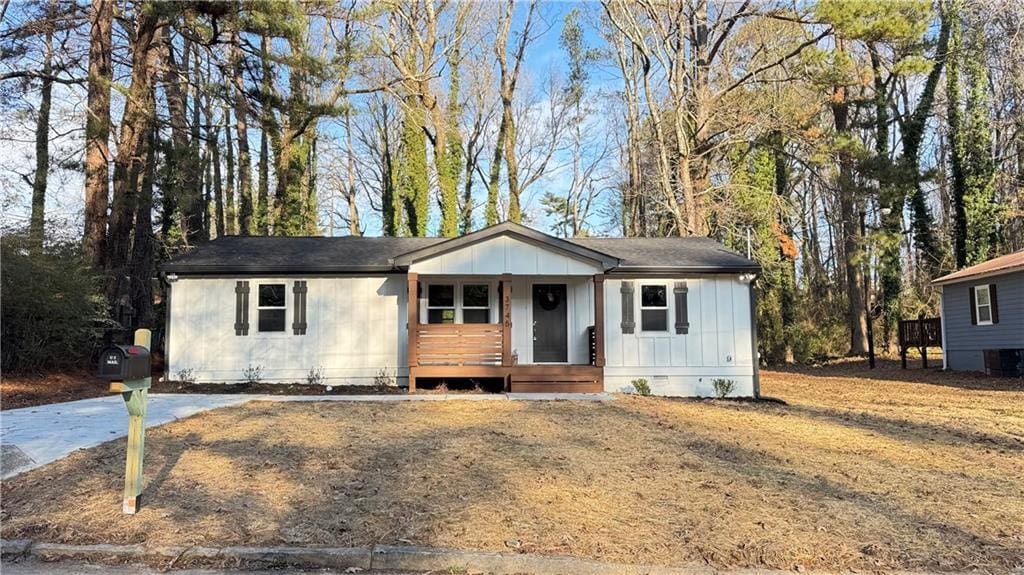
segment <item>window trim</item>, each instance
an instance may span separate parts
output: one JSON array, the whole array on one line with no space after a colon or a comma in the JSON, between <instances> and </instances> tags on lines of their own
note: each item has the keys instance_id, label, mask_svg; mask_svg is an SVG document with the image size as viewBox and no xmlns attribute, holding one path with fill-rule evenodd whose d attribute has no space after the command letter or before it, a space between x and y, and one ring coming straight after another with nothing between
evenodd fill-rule
<instances>
[{"instance_id":1,"label":"window trim","mask_svg":"<svg viewBox=\"0 0 1024 575\"><path fill-rule=\"evenodd\" d=\"M496 322L491 321L493 315L492 310L493 291L491 283L486 281L468 281L464 282L460 282L458 286L458 310L456 315L459 324L466 324L464 314L464 310L480 310L484 309L488 311L488 322L484 323L475 323L469 325L488 325ZM465 304L465 286L483 286L487 288L487 306L469 306Z\"/></svg>"},{"instance_id":2,"label":"window trim","mask_svg":"<svg viewBox=\"0 0 1024 575\"><path fill-rule=\"evenodd\" d=\"M669 313L671 309L671 304L669 296L670 291L666 282L657 282L645 283L639 281L638 297L636 297L637 303L639 307L638 320L640 334L650 334L656 336L673 333L670 327ZM643 321L643 312L646 310L660 310L664 312L665 316L665 329L659 330L649 330L644 328ZM645 306L643 303L643 289L646 287L662 287L665 291L665 306Z\"/></svg>"},{"instance_id":3,"label":"window trim","mask_svg":"<svg viewBox=\"0 0 1024 575\"><path fill-rule=\"evenodd\" d=\"M993 315L990 284L982 284L974 286L974 296L975 316L977 320L976 325L993 325ZM989 316L988 320L982 320L981 311L983 307L988 309ZM981 304L979 295L983 289L986 295L987 303Z\"/></svg>"},{"instance_id":4,"label":"window trim","mask_svg":"<svg viewBox=\"0 0 1024 575\"><path fill-rule=\"evenodd\" d=\"M290 335L288 331L288 281L281 281L272 280L270 281L256 281L256 296L255 298L256 310L255 333L268 336L275 336ZM282 306L266 306L260 305L260 288L265 285L279 285L283 287L284 291L284 302ZM265 331L260 329L260 310L284 310L284 316L281 330Z\"/></svg>"},{"instance_id":5,"label":"window trim","mask_svg":"<svg viewBox=\"0 0 1024 575\"><path fill-rule=\"evenodd\" d=\"M425 295L426 305L426 314L425 323L429 325L452 325L460 323L458 307L459 300L458 293L459 288L457 282L431 282L426 285ZM430 305L430 288L434 286L452 286L452 306L434 306ZM449 323L442 322L438 323L430 323L430 310L448 310L452 310L453 317L453 321Z\"/></svg>"},{"instance_id":6,"label":"window trim","mask_svg":"<svg viewBox=\"0 0 1024 575\"><path fill-rule=\"evenodd\" d=\"M420 323L427 325L500 325L501 313L501 304L500 299L495 297L498 293L496 280L484 279L460 279L432 278L422 280L421 308ZM429 323L429 309L454 309L450 306L429 306L429 288L434 285L452 285L454 290L454 304L455 318L452 324ZM475 306L467 307L463 305L464 295L462 289L464 285L488 285L488 304L487 308ZM489 309L489 322L485 324L465 324L463 316L463 309Z\"/></svg>"}]
</instances>

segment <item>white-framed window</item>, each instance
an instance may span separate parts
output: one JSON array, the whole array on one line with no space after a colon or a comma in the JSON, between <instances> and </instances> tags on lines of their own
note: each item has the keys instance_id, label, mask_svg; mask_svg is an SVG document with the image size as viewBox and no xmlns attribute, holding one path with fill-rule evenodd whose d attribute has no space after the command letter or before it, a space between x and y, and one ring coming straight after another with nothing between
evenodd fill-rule
<instances>
[{"instance_id":1,"label":"white-framed window","mask_svg":"<svg viewBox=\"0 0 1024 575\"><path fill-rule=\"evenodd\" d=\"M668 292L666 284L642 284L640 290L641 332L668 332Z\"/></svg>"},{"instance_id":2,"label":"white-framed window","mask_svg":"<svg viewBox=\"0 0 1024 575\"><path fill-rule=\"evenodd\" d=\"M975 297L975 310L978 325L990 325L993 323L991 295L990 292L990 286L986 284L974 287Z\"/></svg>"},{"instance_id":3,"label":"white-framed window","mask_svg":"<svg viewBox=\"0 0 1024 575\"><path fill-rule=\"evenodd\" d=\"M286 283L267 283L258 285L257 310L257 324L259 332L284 332L286 321Z\"/></svg>"},{"instance_id":4,"label":"white-framed window","mask_svg":"<svg viewBox=\"0 0 1024 575\"><path fill-rule=\"evenodd\" d=\"M454 324L456 319L455 284L429 284L427 288L427 323L434 324Z\"/></svg>"},{"instance_id":5,"label":"white-framed window","mask_svg":"<svg viewBox=\"0 0 1024 575\"><path fill-rule=\"evenodd\" d=\"M491 322L490 305L491 301L490 296L490 285L485 283L465 283L461 285L462 305L462 323L469 324L485 324Z\"/></svg>"},{"instance_id":6,"label":"white-framed window","mask_svg":"<svg viewBox=\"0 0 1024 575\"><path fill-rule=\"evenodd\" d=\"M423 285L426 293L426 324L485 324L495 322L498 315L494 311L495 282L479 281L453 281L428 282Z\"/></svg>"}]
</instances>

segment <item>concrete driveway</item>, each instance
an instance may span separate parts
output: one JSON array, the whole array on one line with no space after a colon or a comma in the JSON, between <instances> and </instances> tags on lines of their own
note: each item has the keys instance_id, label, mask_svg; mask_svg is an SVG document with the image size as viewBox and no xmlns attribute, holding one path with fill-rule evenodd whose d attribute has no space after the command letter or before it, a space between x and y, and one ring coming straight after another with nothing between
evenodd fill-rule
<instances>
[{"instance_id":1,"label":"concrete driveway","mask_svg":"<svg viewBox=\"0 0 1024 575\"><path fill-rule=\"evenodd\" d=\"M0 478L7 478L62 458L77 450L88 448L126 436L128 416L120 394L110 396L10 410L0 411ZM344 395L313 395L297 396L242 394L150 394L146 420L147 429L209 410L237 405L250 401L379 401L513 400L608 400L612 396L605 394L507 394Z\"/></svg>"}]
</instances>

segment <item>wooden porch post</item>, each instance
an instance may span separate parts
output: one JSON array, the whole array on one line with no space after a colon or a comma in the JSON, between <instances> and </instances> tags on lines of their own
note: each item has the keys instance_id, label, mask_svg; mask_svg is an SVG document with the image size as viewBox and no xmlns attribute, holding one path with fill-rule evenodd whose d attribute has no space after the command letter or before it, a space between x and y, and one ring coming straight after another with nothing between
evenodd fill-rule
<instances>
[{"instance_id":1,"label":"wooden porch post","mask_svg":"<svg viewBox=\"0 0 1024 575\"><path fill-rule=\"evenodd\" d=\"M417 354L418 350L418 274L414 273L407 273L408 284L407 313L407 328L408 332L407 345L407 361L409 370L408 385L409 394L415 392L416 388L415 373L415 369L418 365L418 358Z\"/></svg>"},{"instance_id":2,"label":"wooden porch post","mask_svg":"<svg viewBox=\"0 0 1024 575\"><path fill-rule=\"evenodd\" d=\"M605 321L604 314L605 310L604 299L604 284L605 276L601 274L596 274L593 279L594 287L594 299L595 309L594 318L595 340L595 366L602 367L605 365L605 346L604 339Z\"/></svg>"},{"instance_id":3,"label":"wooden porch post","mask_svg":"<svg viewBox=\"0 0 1024 575\"><path fill-rule=\"evenodd\" d=\"M502 367L512 366L511 341L511 329L512 325L511 306L511 288L512 276L504 273L501 277L501 294L502 310L501 314L502 328Z\"/></svg>"}]
</instances>

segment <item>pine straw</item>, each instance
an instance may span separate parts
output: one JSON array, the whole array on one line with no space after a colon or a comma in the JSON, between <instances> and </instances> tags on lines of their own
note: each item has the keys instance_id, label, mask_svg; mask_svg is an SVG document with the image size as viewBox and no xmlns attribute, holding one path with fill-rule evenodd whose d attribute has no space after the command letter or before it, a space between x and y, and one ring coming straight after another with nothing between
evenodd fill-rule
<instances>
[{"instance_id":1,"label":"pine straw","mask_svg":"<svg viewBox=\"0 0 1024 575\"><path fill-rule=\"evenodd\" d=\"M3 374L0 378L0 409L5 410L48 404L109 395L106 382L102 381L93 374L83 370L69 370L40 374Z\"/></svg>"},{"instance_id":2,"label":"pine straw","mask_svg":"<svg viewBox=\"0 0 1024 575\"><path fill-rule=\"evenodd\" d=\"M764 375L763 393L785 399L789 404L622 397L611 403L561 402L435 402L378 404L256 403L206 413L148 432L144 510L133 518L119 514L125 441L114 441L3 483L3 536L80 543L106 542L181 545L329 545L414 544L583 556L613 561L664 564L706 563L719 567L964 570L1004 572L1024 562L1024 390L960 389L955 376L935 374L945 385L849 378L838 369Z\"/></svg>"}]
</instances>

